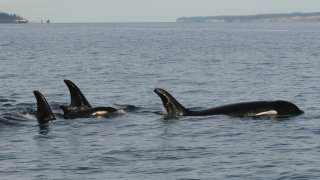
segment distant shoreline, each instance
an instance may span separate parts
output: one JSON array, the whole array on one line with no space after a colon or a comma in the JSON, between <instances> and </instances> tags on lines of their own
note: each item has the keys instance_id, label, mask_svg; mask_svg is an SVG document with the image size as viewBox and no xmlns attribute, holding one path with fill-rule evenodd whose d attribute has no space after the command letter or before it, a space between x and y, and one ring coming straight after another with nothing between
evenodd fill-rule
<instances>
[{"instance_id":1,"label":"distant shoreline","mask_svg":"<svg viewBox=\"0 0 320 180\"><path fill-rule=\"evenodd\" d=\"M188 17L181 17L176 20L176 22L181 23L221 23L242 22L320 22L320 12L317 12L313 13L294 13L272 14L259 14L255 15L233 16L208 16Z\"/></svg>"},{"instance_id":2,"label":"distant shoreline","mask_svg":"<svg viewBox=\"0 0 320 180\"><path fill-rule=\"evenodd\" d=\"M0 23L26 23L29 21L20 16L16 14L9 14L0 12Z\"/></svg>"}]
</instances>

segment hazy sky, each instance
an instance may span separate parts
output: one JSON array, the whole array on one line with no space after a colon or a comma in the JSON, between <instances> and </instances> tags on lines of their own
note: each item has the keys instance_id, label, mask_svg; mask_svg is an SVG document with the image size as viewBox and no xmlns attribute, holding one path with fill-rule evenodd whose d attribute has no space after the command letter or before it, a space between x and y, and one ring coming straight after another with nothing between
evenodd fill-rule
<instances>
[{"instance_id":1,"label":"hazy sky","mask_svg":"<svg viewBox=\"0 0 320 180\"><path fill-rule=\"evenodd\" d=\"M311 12L320 12L320 0L0 0L0 12L16 13L31 21L37 21L49 19L53 22L160 22L174 22L178 17L187 16L204 16L227 15L243 15L267 13Z\"/></svg>"}]
</instances>

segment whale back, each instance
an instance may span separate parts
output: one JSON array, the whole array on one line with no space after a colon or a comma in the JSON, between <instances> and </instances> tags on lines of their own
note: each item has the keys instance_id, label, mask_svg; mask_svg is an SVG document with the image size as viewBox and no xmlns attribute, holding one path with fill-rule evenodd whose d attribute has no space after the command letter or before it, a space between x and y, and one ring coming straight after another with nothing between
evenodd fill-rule
<instances>
[{"instance_id":1,"label":"whale back","mask_svg":"<svg viewBox=\"0 0 320 180\"><path fill-rule=\"evenodd\" d=\"M117 111L115 108L109 107L101 107L89 108L81 110L77 110L75 111L71 109L68 106L62 105L60 106L58 106L62 109L64 113L64 118L67 119L83 118L98 117L107 117L111 114Z\"/></svg>"},{"instance_id":2,"label":"whale back","mask_svg":"<svg viewBox=\"0 0 320 180\"><path fill-rule=\"evenodd\" d=\"M71 102L69 106L70 108L81 109L92 108L92 107L87 100L81 91L72 81L68 80L64 80L64 81L68 88L70 93L71 98Z\"/></svg>"},{"instance_id":3,"label":"whale back","mask_svg":"<svg viewBox=\"0 0 320 180\"><path fill-rule=\"evenodd\" d=\"M168 115L171 116L182 116L187 115L190 111L187 109L176 100L171 94L164 90L159 88L156 88L154 91L161 99L164 106Z\"/></svg>"},{"instance_id":4,"label":"whale back","mask_svg":"<svg viewBox=\"0 0 320 180\"><path fill-rule=\"evenodd\" d=\"M215 107L213 108L195 111L192 111L182 106L173 96L163 89L158 88L154 90L156 94L158 94L161 99L166 110L169 116L197 116L220 115L227 115L241 117L251 117L272 116L283 117L299 115L305 113L299 109L296 105L290 102L286 101L260 101L244 102Z\"/></svg>"},{"instance_id":5,"label":"whale back","mask_svg":"<svg viewBox=\"0 0 320 180\"><path fill-rule=\"evenodd\" d=\"M49 122L50 121L55 119L55 118L49 105L44 96L38 91L34 91L34 94L36 98L37 102L37 108L36 117L39 124L44 124Z\"/></svg>"}]
</instances>

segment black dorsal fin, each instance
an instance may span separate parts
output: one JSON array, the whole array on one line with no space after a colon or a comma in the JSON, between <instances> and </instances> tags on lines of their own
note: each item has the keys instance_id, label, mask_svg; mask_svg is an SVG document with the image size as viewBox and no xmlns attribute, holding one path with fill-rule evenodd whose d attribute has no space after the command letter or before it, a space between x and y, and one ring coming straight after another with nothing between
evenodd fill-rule
<instances>
[{"instance_id":1,"label":"black dorsal fin","mask_svg":"<svg viewBox=\"0 0 320 180\"><path fill-rule=\"evenodd\" d=\"M64 117L67 118L68 118L69 114L73 112L73 110L68 107L70 106L61 105L58 107L62 109L64 113Z\"/></svg>"},{"instance_id":2,"label":"black dorsal fin","mask_svg":"<svg viewBox=\"0 0 320 180\"><path fill-rule=\"evenodd\" d=\"M35 91L33 92L36 98L37 102L37 111L36 116L39 124L44 124L49 122L50 121L55 119L55 118L52 112L50 107L45 98L39 91Z\"/></svg>"},{"instance_id":3,"label":"black dorsal fin","mask_svg":"<svg viewBox=\"0 0 320 180\"><path fill-rule=\"evenodd\" d=\"M68 88L70 92L71 100L71 102L69 106L71 108L92 108L92 107L87 100L81 91L72 81L68 80L64 80L64 81L68 87Z\"/></svg>"},{"instance_id":4,"label":"black dorsal fin","mask_svg":"<svg viewBox=\"0 0 320 180\"><path fill-rule=\"evenodd\" d=\"M190 110L187 109L176 100L171 94L164 90L159 88L156 88L154 91L161 99L166 110L169 116L183 116L188 114L189 112L190 114Z\"/></svg>"}]
</instances>

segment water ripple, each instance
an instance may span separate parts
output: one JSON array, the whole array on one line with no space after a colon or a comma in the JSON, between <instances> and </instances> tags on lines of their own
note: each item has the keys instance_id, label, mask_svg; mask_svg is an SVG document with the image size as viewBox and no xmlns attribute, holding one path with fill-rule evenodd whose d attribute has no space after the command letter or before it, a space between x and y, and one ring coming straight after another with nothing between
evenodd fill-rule
<instances>
[{"instance_id":1,"label":"water ripple","mask_svg":"<svg viewBox=\"0 0 320 180\"><path fill-rule=\"evenodd\" d=\"M2 85L0 89L0 144L1 178L8 179L186 179L317 179L320 153L318 140L320 132L319 100L319 79L320 75L318 53L320 45L319 24L314 23L262 24L213 24L147 23L102 23L100 24L49 24L3 25L0 29L0 46L1 56L0 77ZM284 99L293 102L306 112L301 116L283 119L271 118L240 118L221 116L169 118L164 115L163 106L159 98L152 90L157 87L161 87L171 92L182 104L195 110L244 101ZM70 94L62 79L70 79L75 81L93 106L114 106L123 112L108 119L95 119L89 118L65 120L59 106L70 102ZM45 96L57 119L43 127L37 124L35 113L37 108L35 99L32 93L35 89L40 90Z\"/></svg>"}]
</instances>

